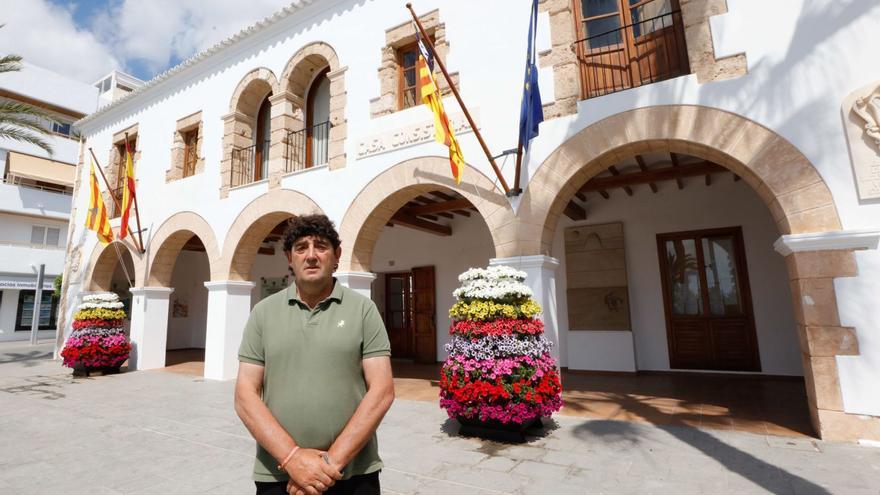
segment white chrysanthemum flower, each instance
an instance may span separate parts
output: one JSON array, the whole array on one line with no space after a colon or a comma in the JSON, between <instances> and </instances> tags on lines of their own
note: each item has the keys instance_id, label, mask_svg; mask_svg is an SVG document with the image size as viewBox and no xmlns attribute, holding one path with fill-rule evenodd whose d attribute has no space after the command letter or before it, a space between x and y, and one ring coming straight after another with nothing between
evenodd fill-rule
<instances>
[{"instance_id":1,"label":"white chrysanthemum flower","mask_svg":"<svg viewBox=\"0 0 880 495\"><path fill-rule=\"evenodd\" d=\"M117 294L110 292L101 292L103 293L90 294L83 296L83 303L111 303L119 301L119 297Z\"/></svg>"},{"instance_id":2,"label":"white chrysanthemum flower","mask_svg":"<svg viewBox=\"0 0 880 495\"><path fill-rule=\"evenodd\" d=\"M123 309L124 307L122 302L117 301L115 302L87 302L81 303L78 307L79 310L90 309Z\"/></svg>"}]
</instances>

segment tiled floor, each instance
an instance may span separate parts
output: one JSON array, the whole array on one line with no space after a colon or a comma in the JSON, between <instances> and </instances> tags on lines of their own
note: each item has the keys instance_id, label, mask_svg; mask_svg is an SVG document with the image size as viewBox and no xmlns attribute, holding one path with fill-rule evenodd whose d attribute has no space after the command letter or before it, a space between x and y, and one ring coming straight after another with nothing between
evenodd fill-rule
<instances>
[{"instance_id":1,"label":"tiled floor","mask_svg":"<svg viewBox=\"0 0 880 495\"><path fill-rule=\"evenodd\" d=\"M562 372L564 406L559 414L602 419L645 422L661 425L679 425L787 436L815 436L810 422L803 380L799 378L724 375L678 374L641 374L633 376L607 375L578 372ZM417 365L407 361L393 360L396 392L397 397L413 400L436 401L439 389L436 381L440 371L440 365Z\"/></svg>"},{"instance_id":2,"label":"tiled floor","mask_svg":"<svg viewBox=\"0 0 880 495\"><path fill-rule=\"evenodd\" d=\"M605 375L577 372L562 372L564 406L559 414L597 419L643 422L661 425L678 425L786 436L815 436L808 415L807 400L802 379L752 376L684 374L640 374L635 376ZM442 365L422 365L403 360L393 360L396 396L402 399L436 402L439 390L437 380ZM194 375L203 375L204 350L188 349L168 352L166 359L168 371Z\"/></svg>"}]
</instances>

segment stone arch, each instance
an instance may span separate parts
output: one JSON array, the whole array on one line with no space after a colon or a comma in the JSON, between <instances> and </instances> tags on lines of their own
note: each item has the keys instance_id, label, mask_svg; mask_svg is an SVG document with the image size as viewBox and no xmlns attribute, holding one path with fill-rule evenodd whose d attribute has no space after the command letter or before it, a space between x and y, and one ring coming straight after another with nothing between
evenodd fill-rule
<instances>
[{"instance_id":1,"label":"stone arch","mask_svg":"<svg viewBox=\"0 0 880 495\"><path fill-rule=\"evenodd\" d=\"M269 192L255 199L244 208L232 224L226 236L220 261L216 265L212 265L212 281L234 280L239 281L250 281L251 269L260 244L273 228L288 217L323 212L310 197L298 192L285 189L277 189Z\"/></svg>"},{"instance_id":2,"label":"stone arch","mask_svg":"<svg viewBox=\"0 0 880 495\"><path fill-rule=\"evenodd\" d=\"M744 117L723 110L691 105L671 105L635 109L603 119L574 134L547 158L530 181L519 208L518 217L522 224L517 251L519 255L550 254L554 232L566 204L582 184L611 166L636 154L659 151L689 154L721 165L738 175L753 188L767 206L781 235L840 231L842 227L831 192L813 165L797 148L777 133ZM836 355L859 355L856 329L841 326L833 278L857 276L857 267L852 249L833 251L802 251L784 253L788 271L811 420L820 438L833 440L875 437L878 422L870 423L844 411L836 362Z\"/></svg>"},{"instance_id":3,"label":"stone arch","mask_svg":"<svg viewBox=\"0 0 880 495\"><path fill-rule=\"evenodd\" d=\"M520 250L524 254L549 254L555 228L567 202L581 185L610 166L637 154L654 151L674 152L693 155L721 165L743 178L757 193L768 207L781 234L793 234L841 230L841 224L830 190L809 160L787 140L769 129L741 116L725 111L708 107L687 105L671 105L635 109L603 119L578 132L555 150L543 163L529 182L518 212L519 219L529 227L521 229ZM529 235L540 229L540 236Z\"/></svg>"},{"instance_id":4,"label":"stone arch","mask_svg":"<svg viewBox=\"0 0 880 495\"><path fill-rule=\"evenodd\" d=\"M341 66L335 50L327 43L317 41L305 45L294 54L286 64L279 82L278 90L273 98L273 104L280 107L273 111L273 129L301 130L306 124L305 118L307 90L314 79L323 69L329 69L326 75L330 83L329 120L330 124L327 154L329 169L342 168L345 164L344 142L347 136L345 111L346 95L344 75L346 68ZM289 159L286 149L281 149L275 154L285 160Z\"/></svg>"},{"instance_id":5,"label":"stone arch","mask_svg":"<svg viewBox=\"0 0 880 495\"><path fill-rule=\"evenodd\" d=\"M99 243L93 248L83 286L88 291L98 291L105 292L111 290L111 284L114 272L119 261L119 256L127 253L132 259L134 271L128 275L133 277L134 287L141 287L143 283L142 257L136 249L127 242L121 241L114 241L106 246Z\"/></svg>"},{"instance_id":6,"label":"stone arch","mask_svg":"<svg viewBox=\"0 0 880 495\"><path fill-rule=\"evenodd\" d=\"M268 93L276 93L279 87L278 80L274 73L268 68L260 67L249 72L240 80L236 87L230 100L229 113L240 112L254 118L262 100Z\"/></svg>"},{"instance_id":7,"label":"stone arch","mask_svg":"<svg viewBox=\"0 0 880 495\"><path fill-rule=\"evenodd\" d=\"M339 59L334 49L327 43L317 41L305 45L292 56L285 66L280 80L279 93L285 90L302 97L311 79L313 72L328 65L331 72L339 70Z\"/></svg>"},{"instance_id":8,"label":"stone arch","mask_svg":"<svg viewBox=\"0 0 880 495\"><path fill-rule=\"evenodd\" d=\"M513 255L516 244L516 223L512 209L506 196L488 177L470 165L466 165L463 174L466 182L456 185L449 172L449 162L447 157L419 157L401 162L375 177L366 185L352 202L343 218L339 231L343 241L340 271L371 271L373 249L382 229L394 213L409 200L418 195L440 187L454 191L469 200L476 208L486 223L493 239L496 258Z\"/></svg>"},{"instance_id":9,"label":"stone arch","mask_svg":"<svg viewBox=\"0 0 880 495\"><path fill-rule=\"evenodd\" d=\"M196 213L186 211L174 214L162 223L149 242L147 270L147 286L156 287L170 287L174 266L183 247L191 237L197 236L205 247L210 266L213 271L219 257L219 250L214 231L205 219Z\"/></svg>"}]
</instances>

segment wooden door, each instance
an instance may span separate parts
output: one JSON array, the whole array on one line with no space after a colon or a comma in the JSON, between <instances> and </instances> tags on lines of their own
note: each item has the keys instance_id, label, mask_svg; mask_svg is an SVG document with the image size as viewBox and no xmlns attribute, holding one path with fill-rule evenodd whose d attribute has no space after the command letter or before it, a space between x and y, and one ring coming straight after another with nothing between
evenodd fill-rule
<instances>
[{"instance_id":1,"label":"wooden door","mask_svg":"<svg viewBox=\"0 0 880 495\"><path fill-rule=\"evenodd\" d=\"M580 42L576 44L581 70L582 87L587 98L614 92L665 79L688 72L688 63L677 0L581 0L578 25Z\"/></svg>"},{"instance_id":2,"label":"wooden door","mask_svg":"<svg viewBox=\"0 0 880 495\"><path fill-rule=\"evenodd\" d=\"M271 104L269 99L271 93L266 96L258 110L254 146L253 181L258 181L268 177L268 161L271 121Z\"/></svg>"},{"instance_id":3,"label":"wooden door","mask_svg":"<svg viewBox=\"0 0 880 495\"><path fill-rule=\"evenodd\" d=\"M392 357L407 358L412 356L412 314L411 275L409 271L399 273L385 273L385 286L386 290L385 307L385 322L391 346Z\"/></svg>"},{"instance_id":4,"label":"wooden door","mask_svg":"<svg viewBox=\"0 0 880 495\"><path fill-rule=\"evenodd\" d=\"M587 97L597 96L627 88L632 86L629 55L623 28L627 23L624 18L626 9L621 9L621 3L628 0L581 0L579 35L584 41L576 44L577 54L581 61L581 74L584 91Z\"/></svg>"},{"instance_id":5,"label":"wooden door","mask_svg":"<svg viewBox=\"0 0 880 495\"><path fill-rule=\"evenodd\" d=\"M660 0L629 0L629 6L626 10L625 16L631 27L627 33L630 64L630 69L634 86L650 83L689 72L683 35L675 26L675 23L682 23L680 13L672 11L678 7L674 3Z\"/></svg>"},{"instance_id":6,"label":"wooden door","mask_svg":"<svg viewBox=\"0 0 880 495\"><path fill-rule=\"evenodd\" d=\"M413 329L414 357L417 362L436 363L436 312L435 289L435 271L433 266L413 268L412 272L413 312L414 322Z\"/></svg>"},{"instance_id":7,"label":"wooden door","mask_svg":"<svg viewBox=\"0 0 880 495\"><path fill-rule=\"evenodd\" d=\"M698 369L736 371L761 371L741 227L658 235L657 239L666 316L670 367L676 369Z\"/></svg>"}]
</instances>

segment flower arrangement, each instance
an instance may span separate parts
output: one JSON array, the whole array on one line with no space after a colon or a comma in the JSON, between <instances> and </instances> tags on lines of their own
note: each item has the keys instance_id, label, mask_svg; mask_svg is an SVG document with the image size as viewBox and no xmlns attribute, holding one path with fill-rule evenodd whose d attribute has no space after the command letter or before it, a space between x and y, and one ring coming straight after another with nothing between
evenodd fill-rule
<instances>
[{"instance_id":1,"label":"flower arrangement","mask_svg":"<svg viewBox=\"0 0 880 495\"><path fill-rule=\"evenodd\" d=\"M62 350L63 366L88 369L103 368L117 368L127 359L132 348L122 328L125 315L123 304L115 293L102 293L84 296L83 300L74 316L73 331Z\"/></svg>"},{"instance_id":2,"label":"flower arrangement","mask_svg":"<svg viewBox=\"0 0 880 495\"><path fill-rule=\"evenodd\" d=\"M550 415L561 408L561 384L556 364L550 353L553 344L544 335L543 322L537 318L542 309L532 298L532 291L523 284L526 274L505 265L486 268L472 268L458 276L462 286L453 291L457 301L448 312L453 321L450 327L451 341L445 346L449 357L443 365L440 380L440 405L453 418L486 422L496 421L506 425L526 425L541 417Z\"/></svg>"}]
</instances>

